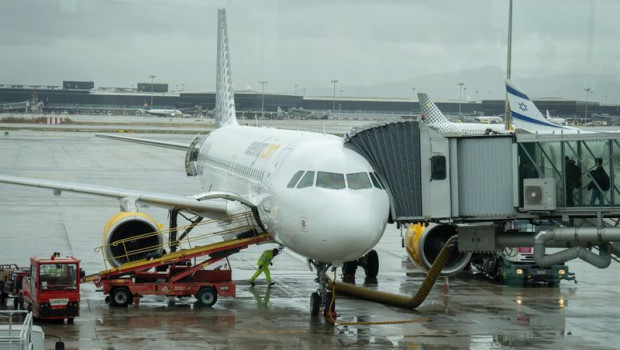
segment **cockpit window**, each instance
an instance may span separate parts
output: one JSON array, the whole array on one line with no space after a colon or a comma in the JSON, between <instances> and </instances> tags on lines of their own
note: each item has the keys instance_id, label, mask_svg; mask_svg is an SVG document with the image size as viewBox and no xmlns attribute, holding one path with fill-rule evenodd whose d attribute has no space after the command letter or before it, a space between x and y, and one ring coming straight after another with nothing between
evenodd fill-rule
<instances>
[{"instance_id":1,"label":"cockpit window","mask_svg":"<svg viewBox=\"0 0 620 350\"><path fill-rule=\"evenodd\" d=\"M333 189L341 189L345 188L345 180L343 174L324 172L317 172L317 179L316 186L319 187Z\"/></svg>"},{"instance_id":2,"label":"cockpit window","mask_svg":"<svg viewBox=\"0 0 620 350\"><path fill-rule=\"evenodd\" d=\"M375 187L380 189L384 189L384 188L381 183L378 179L378 176L373 172L371 172L370 175L372 182Z\"/></svg>"},{"instance_id":3,"label":"cockpit window","mask_svg":"<svg viewBox=\"0 0 620 350\"><path fill-rule=\"evenodd\" d=\"M297 188L304 188L313 186L314 182L314 176L315 172L313 171L308 171L303 177L297 186Z\"/></svg>"},{"instance_id":4,"label":"cockpit window","mask_svg":"<svg viewBox=\"0 0 620 350\"><path fill-rule=\"evenodd\" d=\"M305 171L301 170L294 174L287 186L289 188L294 188L297 183Z\"/></svg>"},{"instance_id":5,"label":"cockpit window","mask_svg":"<svg viewBox=\"0 0 620 350\"><path fill-rule=\"evenodd\" d=\"M360 173L356 173L348 174L346 175L347 179L347 183L349 188L355 190L360 189L371 188L372 186L367 173L362 172Z\"/></svg>"}]
</instances>

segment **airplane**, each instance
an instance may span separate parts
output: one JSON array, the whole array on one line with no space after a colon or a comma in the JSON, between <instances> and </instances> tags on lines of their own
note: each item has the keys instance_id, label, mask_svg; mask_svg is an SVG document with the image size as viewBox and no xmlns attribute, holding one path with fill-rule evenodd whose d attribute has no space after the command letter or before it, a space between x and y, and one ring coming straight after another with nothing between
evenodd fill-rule
<instances>
[{"instance_id":1,"label":"airplane","mask_svg":"<svg viewBox=\"0 0 620 350\"><path fill-rule=\"evenodd\" d=\"M315 267L319 288L310 297L311 315L317 315L320 309L329 305L326 274L328 269L370 254L382 236L388 221L389 209L388 195L369 162L359 154L345 146L343 137L319 133L239 125L236 118L225 10L218 11L218 35L216 89L216 129L188 145L179 143L118 136L112 138L183 151L191 162L185 164L188 175L198 175L203 191L193 196L158 193L146 193L134 190L0 175L0 182L19 185L52 189L56 195L66 191L117 198L121 203L121 212L112 217L105 227L114 227L123 220L138 224L154 221L149 215L138 211L139 205L151 205L189 212L204 217L214 218L252 210L257 212L262 225L275 242L308 259L308 265ZM106 233L108 242L115 240L111 231Z\"/></svg>"},{"instance_id":2,"label":"airplane","mask_svg":"<svg viewBox=\"0 0 620 350\"><path fill-rule=\"evenodd\" d=\"M501 123L503 122L503 118L499 116L478 116L474 117L474 119L481 123L490 124L496 124Z\"/></svg>"},{"instance_id":3,"label":"airplane","mask_svg":"<svg viewBox=\"0 0 620 350\"><path fill-rule=\"evenodd\" d=\"M145 108L143 109L139 109L139 111L143 114L153 115L163 117L181 117L183 116L183 112L177 109L155 109Z\"/></svg>"},{"instance_id":4,"label":"airplane","mask_svg":"<svg viewBox=\"0 0 620 350\"><path fill-rule=\"evenodd\" d=\"M507 133L503 125L496 124L474 123L458 123L450 121L439 109L426 93L418 93L418 97L421 111L421 117L427 124L441 133L448 133L452 132L468 134L488 134L492 132L497 133Z\"/></svg>"},{"instance_id":5,"label":"airplane","mask_svg":"<svg viewBox=\"0 0 620 350\"><path fill-rule=\"evenodd\" d=\"M563 133L567 134L582 133L590 133L578 128L565 125L561 125L553 122L544 117L543 115L523 90L514 81L507 79L506 84L507 95L509 104L512 122L515 128L538 133Z\"/></svg>"},{"instance_id":6,"label":"airplane","mask_svg":"<svg viewBox=\"0 0 620 350\"><path fill-rule=\"evenodd\" d=\"M549 110L546 110L546 115L545 117L547 120L560 125L567 125L567 122L565 118L553 117L550 116Z\"/></svg>"}]
</instances>

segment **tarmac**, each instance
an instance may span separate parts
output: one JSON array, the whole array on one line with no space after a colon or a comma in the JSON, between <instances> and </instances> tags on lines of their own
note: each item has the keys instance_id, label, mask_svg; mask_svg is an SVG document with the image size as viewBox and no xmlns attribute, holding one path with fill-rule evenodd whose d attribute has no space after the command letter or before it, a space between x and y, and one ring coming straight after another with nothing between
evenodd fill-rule
<instances>
[{"instance_id":1,"label":"tarmac","mask_svg":"<svg viewBox=\"0 0 620 350\"><path fill-rule=\"evenodd\" d=\"M310 271L304 258L286 250L275 259L271 271L275 286L267 287L262 275L254 288L246 282L256 268L256 261L262 251L274 247L270 244L250 247L232 256L233 280L237 281L237 297L220 298L212 308L196 307L194 297L182 300L159 297L144 297L139 304L123 308L109 307L91 282L81 285L81 314L72 324L37 322L45 330L47 348L54 348L54 336L62 338L67 349L322 349L328 348L477 349L529 348L534 349L618 349L617 319L620 315L620 264L613 262L609 268L601 270L579 261L568 262L571 271L576 273L578 284L563 281L558 288L507 286L492 283L471 272L464 272L437 283L424 303L416 310L402 309L336 295L337 321L357 323L349 325L334 325L322 316L312 317L309 311L310 294L316 290L315 273ZM0 133L0 174L32 177L188 195L202 191L197 179L185 175L182 152L114 141L95 137L93 132L37 131L20 128ZM102 255L93 248L100 246L104 223L119 210L119 202L111 199L67 193L57 196L47 190L0 184L0 262L28 266L30 256L47 256L56 251L79 258L87 274L104 269ZM413 296L425 275L411 264L401 243L400 229L390 225L376 248L380 259L378 282L367 287ZM139 136L189 143L194 134L156 134ZM143 209L159 222L167 224L167 210L153 207ZM359 269L356 284L364 284L363 270ZM13 309L9 301L2 309Z\"/></svg>"}]
</instances>

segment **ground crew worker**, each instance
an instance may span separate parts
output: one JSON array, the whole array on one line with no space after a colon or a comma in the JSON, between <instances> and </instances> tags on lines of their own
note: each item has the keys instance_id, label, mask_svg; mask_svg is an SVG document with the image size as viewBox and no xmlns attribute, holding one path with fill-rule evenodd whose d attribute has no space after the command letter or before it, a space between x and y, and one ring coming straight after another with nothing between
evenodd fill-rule
<instances>
[{"instance_id":1,"label":"ground crew worker","mask_svg":"<svg viewBox=\"0 0 620 350\"><path fill-rule=\"evenodd\" d=\"M279 251L277 248L275 248L271 250L265 250L260 257L257 262L258 268L254 275L250 278L249 282L253 287L255 285L254 281L261 273L265 274L267 284L271 286L276 283L271 281L269 266L273 264L272 263L273 258L278 255Z\"/></svg>"}]
</instances>

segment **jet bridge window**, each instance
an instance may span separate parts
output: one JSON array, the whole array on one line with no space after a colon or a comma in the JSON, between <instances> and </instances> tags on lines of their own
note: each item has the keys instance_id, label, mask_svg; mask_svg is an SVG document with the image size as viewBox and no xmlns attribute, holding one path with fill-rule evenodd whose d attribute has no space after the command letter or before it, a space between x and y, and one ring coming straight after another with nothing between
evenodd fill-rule
<instances>
[{"instance_id":1,"label":"jet bridge window","mask_svg":"<svg viewBox=\"0 0 620 350\"><path fill-rule=\"evenodd\" d=\"M287 186L287 188L294 188L297 183L305 171L301 170L294 174Z\"/></svg>"},{"instance_id":2,"label":"jet bridge window","mask_svg":"<svg viewBox=\"0 0 620 350\"><path fill-rule=\"evenodd\" d=\"M304 188L313 186L314 182L314 176L315 172L313 171L308 171L303 177L299 183L297 184L297 188Z\"/></svg>"},{"instance_id":3,"label":"jet bridge window","mask_svg":"<svg viewBox=\"0 0 620 350\"><path fill-rule=\"evenodd\" d=\"M361 172L360 173L356 173L348 174L346 175L348 187L353 190L371 188L372 186L367 173Z\"/></svg>"},{"instance_id":4,"label":"jet bridge window","mask_svg":"<svg viewBox=\"0 0 620 350\"><path fill-rule=\"evenodd\" d=\"M437 155L432 157L431 158L431 179L434 180L442 180L446 179L447 174L446 167L446 160L445 156Z\"/></svg>"},{"instance_id":5,"label":"jet bridge window","mask_svg":"<svg viewBox=\"0 0 620 350\"><path fill-rule=\"evenodd\" d=\"M345 179L343 174L324 172L318 172L317 177L316 186L319 187L331 189L341 189L345 188Z\"/></svg>"}]
</instances>

